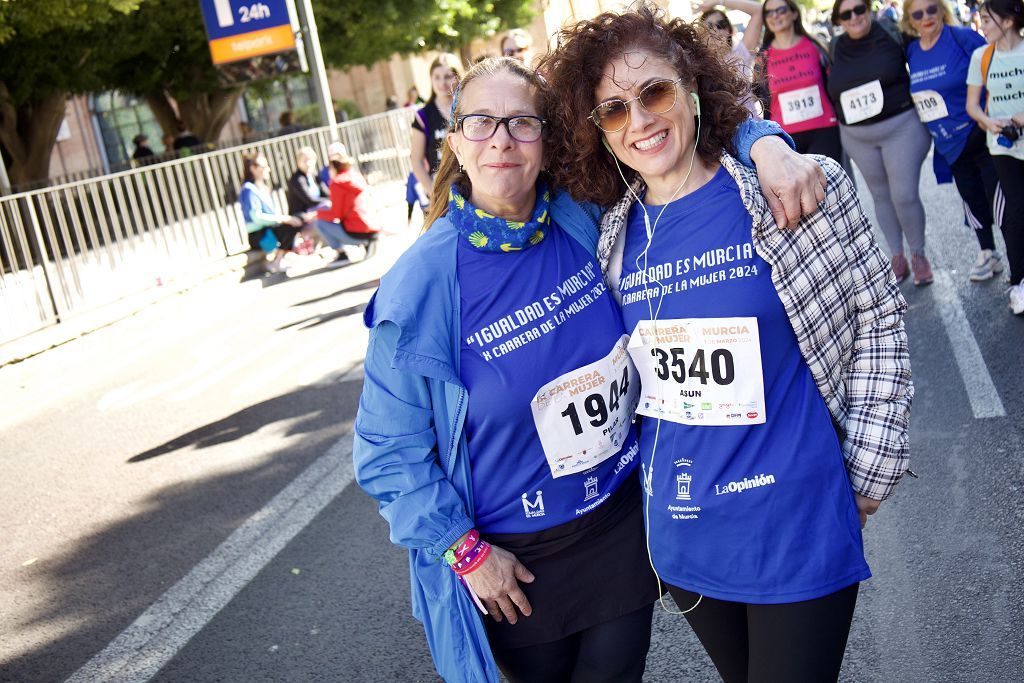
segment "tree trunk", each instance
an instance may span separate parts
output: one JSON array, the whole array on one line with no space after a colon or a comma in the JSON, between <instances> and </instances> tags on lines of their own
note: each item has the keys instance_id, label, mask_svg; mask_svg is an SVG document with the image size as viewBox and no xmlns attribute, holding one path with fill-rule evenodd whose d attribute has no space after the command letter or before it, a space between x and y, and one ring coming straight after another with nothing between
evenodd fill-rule
<instances>
[{"instance_id":1,"label":"tree trunk","mask_svg":"<svg viewBox=\"0 0 1024 683\"><path fill-rule=\"evenodd\" d=\"M10 181L13 186L46 180L49 175L49 165L58 130L66 114L67 93L56 93L31 100L19 106L15 106L10 99L6 84L0 82L0 141L10 161L7 169Z\"/></svg>"},{"instance_id":2,"label":"tree trunk","mask_svg":"<svg viewBox=\"0 0 1024 683\"><path fill-rule=\"evenodd\" d=\"M179 123L183 123L185 127L206 143L216 143L223 128L229 120L242 93L242 88L212 93L199 93L176 101L165 91L148 93L144 96L165 134L177 135Z\"/></svg>"}]
</instances>

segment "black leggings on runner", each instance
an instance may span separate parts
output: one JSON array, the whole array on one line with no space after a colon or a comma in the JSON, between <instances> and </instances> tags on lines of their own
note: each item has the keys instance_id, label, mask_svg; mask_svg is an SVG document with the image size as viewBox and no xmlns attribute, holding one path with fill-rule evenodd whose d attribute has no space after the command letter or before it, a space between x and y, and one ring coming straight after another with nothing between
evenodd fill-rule
<instances>
[{"instance_id":1,"label":"black leggings on runner","mask_svg":"<svg viewBox=\"0 0 1024 683\"><path fill-rule=\"evenodd\" d=\"M993 231L993 207L998 184L995 168L987 147L985 132L980 127L974 126L961 153L949 167L959 194L975 220L974 226L980 249L995 250Z\"/></svg>"},{"instance_id":2,"label":"black leggings on runner","mask_svg":"<svg viewBox=\"0 0 1024 683\"><path fill-rule=\"evenodd\" d=\"M650 643L653 604L611 621L596 625L551 643L504 650L493 649L493 654L502 672L511 683L618 683L641 682Z\"/></svg>"},{"instance_id":3,"label":"black leggings on runner","mask_svg":"<svg viewBox=\"0 0 1024 683\"><path fill-rule=\"evenodd\" d=\"M855 584L818 599L786 604L751 604L723 601L704 596L697 607L685 615L725 683L774 683L780 681L791 683L821 683L838 679L856 602L859 584ZM668 590L681 610L686 610L696 603L699 595L670 585Z\"/></svg>"},{"instance_id":4,"label":"black leggings on runner","mask_svg":"<svg viewBox=\"0 0 1024 683\"><path fill-rule=\"evenodd\" d=\"M1002 230L1007 252L1007 259L1010 270L1011 284L1016 285L1024 281L1024 160L1004 155L993 155L992 158L1005 199Z\"/></svg>"}]
</instances>

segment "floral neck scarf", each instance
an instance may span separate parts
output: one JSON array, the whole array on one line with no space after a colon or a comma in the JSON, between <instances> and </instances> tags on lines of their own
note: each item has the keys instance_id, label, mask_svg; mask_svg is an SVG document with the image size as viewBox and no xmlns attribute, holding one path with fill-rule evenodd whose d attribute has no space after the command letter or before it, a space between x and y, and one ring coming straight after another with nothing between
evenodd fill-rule
<instances>
[{"instance_id":1,"label":"floral neck scarf","mask_svg":"<svg viewBox=\"0 0 1024 683\"><path fill-rule=\"evenodd\" d=\"M550 198L550 193L544 182L537 185L537 200L532 214L529 220L525 222L512 221L497 217L475 207L461 195L459 189L453 185L450 191L448 217L459 232L474 248L484 251L509 253L522 250L540 243L549 229L550 221L548 210Z\"/></svg>"}]
</instances>

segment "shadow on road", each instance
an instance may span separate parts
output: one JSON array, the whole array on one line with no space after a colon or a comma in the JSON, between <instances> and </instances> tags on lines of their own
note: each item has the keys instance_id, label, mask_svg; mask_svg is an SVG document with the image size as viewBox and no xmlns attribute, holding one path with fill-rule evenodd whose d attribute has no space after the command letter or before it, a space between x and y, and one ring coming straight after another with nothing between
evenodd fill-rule
<instances>
[{"instance_id":1,"label":"shadow on road","mask_svg":"<svg viewBox=\"0 0 1024 683\"><path fill-rule=\"evenodd\" d=\"M337 424L338 412L331 403L336 400L338 386L333 382L326 384L307 387L295 392L270 399L246 408L232 415L182 435L161 445L128 458L127 463L137 463L192 447L197 450L211 447L241 438L271 423L302 418L290 426L284 436L316 433L330 429Z\"/></svg>"},{"instance_id":2,"label":"shadow on road","mask_svg":"<svg viewBox=\"0 0 1024 683\"><path fill-rule=\"evenodd\" d=\"M292 307L303 306L321 302L346 293L376 289L380 284L380 279L375 279L370 281L347 287L329 294L293 304Z\"/></svg>"},{"instance_id":3,"label":"shadow on road","mask_svg":"<svg viewBox=\"0 0 1024 683\"><path fill-rule=\"evenodd\" d=\"M130 464L189 448L203 449L236 439L272 422L291 421L287 435L303 434L301 441L259 457L246 469L205 478L201 476L158 490L138 504L135 513L92 535L73 540L24 570L24 580L35 585L45 598L45 608L18 622L5 620L12 633L29 629L60 634L15 658L5 646L0 653L0 681L62 681L103 648L170 587L348 431L352 421L343 417L354 414L359 389L348 382L333 382L327 385L306 387L252 406L129 459Z\"/></svg>"},{"instance_id":4,"label":"shadow on road","mask_svg":"<svg viewBox=\"0 0 1024 683\"><path fill-rule=\"evenodd\" d=\"M366 304L364 303L334 311L322 314L316 314L305 319L286 324L275 329L275 331L282 331L287 329L294 328L301 330L309 329L326 323L336 319L346 317L357 313L361 313L366 308Z\"/></svg>"}]
</instances>

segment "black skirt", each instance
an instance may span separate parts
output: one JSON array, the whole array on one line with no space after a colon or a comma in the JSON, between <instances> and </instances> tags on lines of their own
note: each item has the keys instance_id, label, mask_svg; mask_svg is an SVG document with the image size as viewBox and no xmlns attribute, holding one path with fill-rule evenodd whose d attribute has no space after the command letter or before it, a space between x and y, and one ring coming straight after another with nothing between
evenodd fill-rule
<instances>
[{"instance_id":1,"label":"black skirt","mask_svg":"<svg viewBox=\"0 0 1024 683\"><path fill-rule=\"evenodd\" d=\"M519 534L482 534L487 541L513 553L535 576L534 583L519 583L534 610L529 617L519 616L517 623L495 622L490 616L484 617L491 646L503 650L557 641L569 635L628 614L650 604L659 597L657 580L648 560L643 522L641 489L638 480L626 483L601 506L575 520L537 533Z\"/></svg>"}]
</instances>

